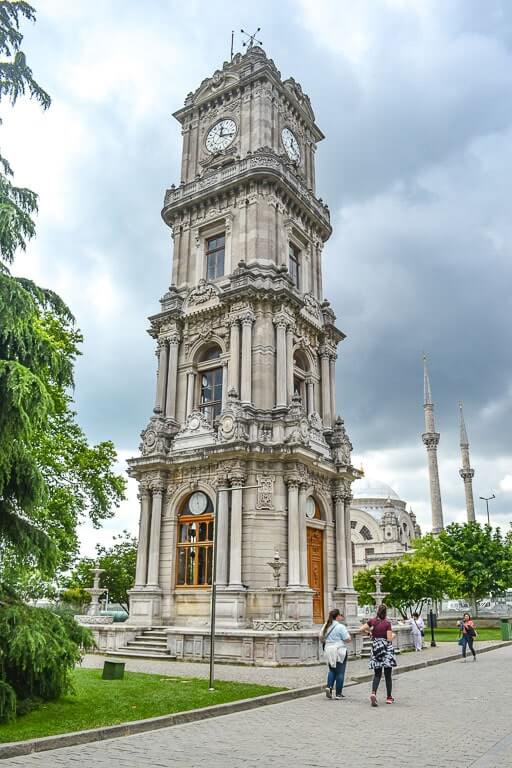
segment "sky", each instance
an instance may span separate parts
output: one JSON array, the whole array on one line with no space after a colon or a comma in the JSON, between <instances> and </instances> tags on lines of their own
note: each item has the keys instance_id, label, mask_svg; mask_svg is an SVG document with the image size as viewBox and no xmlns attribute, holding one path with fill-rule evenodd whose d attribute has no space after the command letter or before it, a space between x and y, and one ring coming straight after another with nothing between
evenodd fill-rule
<instances>
[{"instance_id":1,"label":"sky","mask_svg":"<svg viewBox=\"0 0 512 768\"><path fill-rule=\"evenodd\" d=\"M86 339L77 365L75 398L79 421L91 441L114 440L121 470L138 449L139 434L152 412L156 363L147 321L170 282L172 252L170 234L160 217L165 189L178 182L182 135L172 113L182 105L185 97L229 58L231 30L236 30L235 50L241 50L240 28L255 31L284 77L293 76L310 96L319 126L327 136L317 149L317 194L330 205L333 234L324 250L324 287L347 339L339 346L336 399L354 446L354 461L368 476L388 483L412 506L424 531L430 527L430 505L423 433L422 353L427 352L440 441L439 464L445 523L465 520L458 427L459 401L463 400L471 450L477 518L484 522L486 506L479 496L497 496L490 504L492 523L507 526L512 518L512 191L512 4L504 0L302 0L222 2L158 0L35 0L37 24L24 24L24 49L37 80L53 97L47 113L26 99L2 116L2 151L14 167L16 183L33 189L41 195L36 237L16 260L15 270L55 290L68 302ZM96 542L108 543L122 528L136 532L139 515L134 482L130 481L128 499L101 531L82 527L82 552L92 554Z\"/></svg>"}]
</instances>

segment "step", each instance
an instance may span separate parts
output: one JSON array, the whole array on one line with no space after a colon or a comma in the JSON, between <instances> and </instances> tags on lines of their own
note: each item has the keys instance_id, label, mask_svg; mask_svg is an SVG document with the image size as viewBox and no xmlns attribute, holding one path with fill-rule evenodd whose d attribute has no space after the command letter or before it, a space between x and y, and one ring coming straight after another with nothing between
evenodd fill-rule
<instances>
[{"instance_id":1,"label":"step","mask_svg":"<svg viewBox=\"0 0 512 768\"><path fill-rule=\"evenodd\" d=\"M144 650L138 651L125 648L115 651L108 651L108 657L114 657L119 658L123 657L136 658L150 659L171 660L175 660L176 656L171 656L167 653L159 652L153 652Z\"/></svg>"},{"instance_id":2,"label":"step","mask_svg":"<svg viewBox=\"0 0 512 768\"><path fill-rule=\"evenodd\" d=\"M149 642L157 644L162 644L166 646L167 642L167 638L155 638L151 636L146 636L139 635L134 638L134 642L146 643Z\"/></svg>"},{"instance_id":3,"label":"step","mask_svg":"<svg viewBox=\"0 0 512 768\"><path fill-rule=\"evenodd\" d=\"M148 649L158 651L167 652L167 647L168 646L147 641L146 642L136 641L126 641L126 647L135 648L140 648L141 650Z\"/></svg>"}]
</instances>

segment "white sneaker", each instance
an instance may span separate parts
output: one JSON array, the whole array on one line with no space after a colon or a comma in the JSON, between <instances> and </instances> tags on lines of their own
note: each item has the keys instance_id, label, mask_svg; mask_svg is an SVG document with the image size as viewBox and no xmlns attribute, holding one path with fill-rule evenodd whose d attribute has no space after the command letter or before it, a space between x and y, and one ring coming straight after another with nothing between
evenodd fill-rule
<instances>
[{"instance_id":1,"label":"white sneaker","mask_svg":"<svg viewBox=\"0 0 512 768\"><path fill-rule=\"evenodd\" d=\"M329 699L332 699L332 689L328 687L326 687L325 690L326 697Z\"/></svg>"}]
</instances>

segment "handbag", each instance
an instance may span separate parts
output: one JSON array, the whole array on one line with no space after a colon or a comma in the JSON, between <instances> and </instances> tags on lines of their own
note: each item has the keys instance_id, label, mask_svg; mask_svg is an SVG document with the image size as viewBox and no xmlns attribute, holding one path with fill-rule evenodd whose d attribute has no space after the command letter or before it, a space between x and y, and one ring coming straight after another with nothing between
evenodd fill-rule
<instances>
[{"instance_id":1,"label":"handbag","mask_svg":"<svg viewBox=\"0 0 512 768\"><path fill-rule=\"evenodd\" d=\"M458 641L458 645L460 646L464 646L465 644L464 636L461 636Z\"/></svg>"}]
</instances>

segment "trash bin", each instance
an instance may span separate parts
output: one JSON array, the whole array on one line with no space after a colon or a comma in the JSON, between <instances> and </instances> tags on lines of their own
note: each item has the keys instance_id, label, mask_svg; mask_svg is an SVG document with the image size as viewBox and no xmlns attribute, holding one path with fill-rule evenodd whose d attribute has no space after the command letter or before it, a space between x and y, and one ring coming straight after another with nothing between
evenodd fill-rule
<instances>
[{"instance_id":1,"label":"trash bin","mask_svg":"<svg viewBox=\"0 0 512 768\"><path fill-rule=\"evenodd\" d=\"M501 640L512 640L512 623L511 619L507 618L503 618L500 620L501 628Z\"/></svg>"},{"instance_id":2,"label":"trash bin","mask_svg":"<svg viewBox=\"0 0 512 768\"><path fill-rule=\"evenodd\" d=\"M124 678L125 662L114 660L106 660L104 663L102 679L107 680L118 680Z\"/></svg>"}]
</instances>

